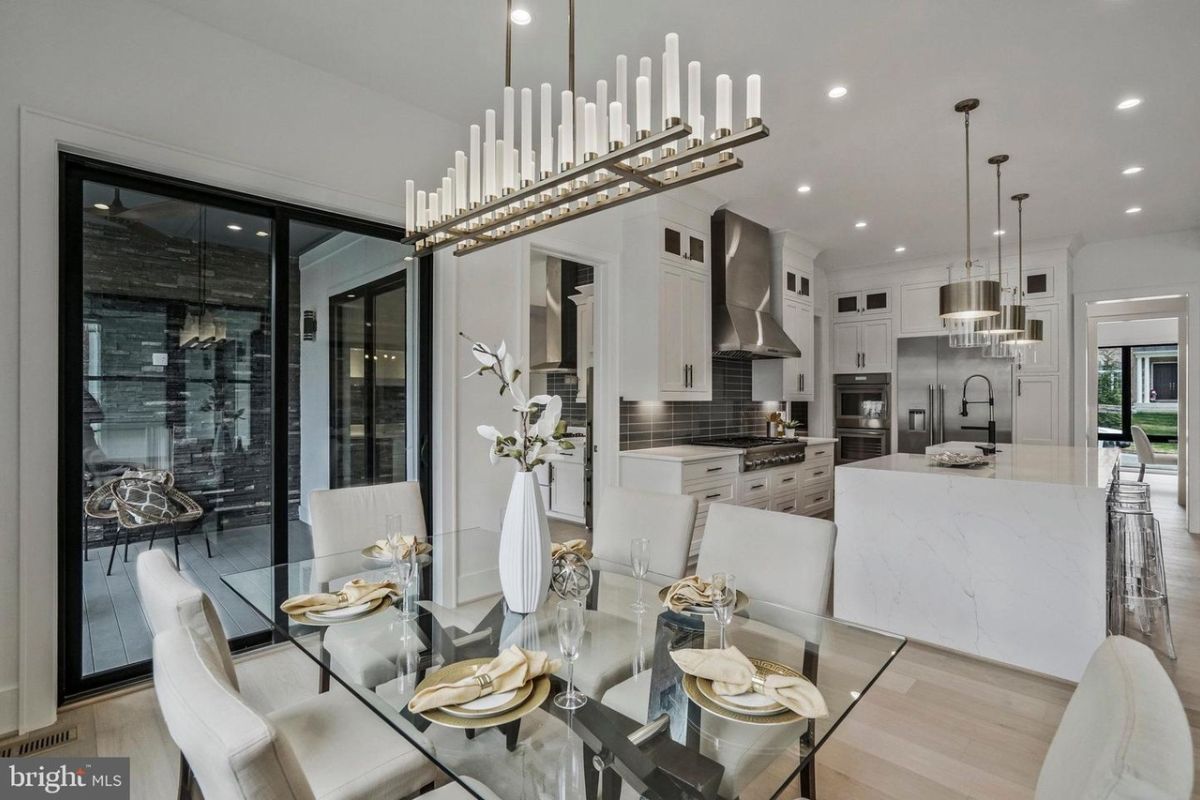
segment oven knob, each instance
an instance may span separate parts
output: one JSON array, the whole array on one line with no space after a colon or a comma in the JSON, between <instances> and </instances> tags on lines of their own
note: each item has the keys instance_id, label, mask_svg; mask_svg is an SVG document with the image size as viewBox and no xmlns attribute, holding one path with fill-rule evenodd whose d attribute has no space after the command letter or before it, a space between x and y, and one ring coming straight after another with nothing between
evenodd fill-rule
<instances>
[{"instance_id":1,"label":"oven knob","mask_svg":"<svg viewBox=\"0 0 1200 800\"><path fill-rule=\"evenodd\" d=\"M748 469L752 469L757 467L759 462L756 460L746 460L743 465Z\"/></svg>"}]
</instances>

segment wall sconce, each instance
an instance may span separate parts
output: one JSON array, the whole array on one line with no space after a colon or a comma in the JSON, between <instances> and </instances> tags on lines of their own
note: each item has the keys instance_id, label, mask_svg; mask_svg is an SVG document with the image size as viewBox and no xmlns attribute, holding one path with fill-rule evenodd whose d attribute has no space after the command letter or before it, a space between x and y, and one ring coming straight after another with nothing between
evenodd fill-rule
<instances>
[{"instance_id":1,"label":"wall sconce","mask_svg":"<svg viewBox=\"0 0 1200 800\"><path fill-rule=\"evenodd\" d=\"M303 311L302 326L302 339L305 341L311 341L315 340L317 332L316 309L306 309Z\"/></svg>"}]
</instances>

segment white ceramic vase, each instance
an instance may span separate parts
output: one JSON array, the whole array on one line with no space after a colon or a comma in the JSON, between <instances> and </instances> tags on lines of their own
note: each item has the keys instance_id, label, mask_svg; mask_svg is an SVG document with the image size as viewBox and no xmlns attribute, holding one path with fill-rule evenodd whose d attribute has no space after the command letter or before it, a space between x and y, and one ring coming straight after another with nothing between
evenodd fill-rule
<instances>
[{"instance_id":1,"label":"white ceramic vase","mask_svg":"<svg viewBox=\"0 0 1200 800\"><path fill-rule=\"evenodd\" d=\"M530 613L537 610L546 597L550 586L551 566L549 528L536 475L532 472L517 472L514 477L501 529L499 556L500 581L505 601L510 609L518 613Z\"/></svg>"}]
</instances>

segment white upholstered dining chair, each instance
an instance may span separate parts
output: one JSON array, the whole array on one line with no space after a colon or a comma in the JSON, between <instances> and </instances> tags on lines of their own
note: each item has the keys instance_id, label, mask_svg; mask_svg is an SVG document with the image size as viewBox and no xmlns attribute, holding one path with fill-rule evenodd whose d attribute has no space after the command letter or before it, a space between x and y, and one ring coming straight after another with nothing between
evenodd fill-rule
<instances>
[{"instance_id":1,"label":"white upholstered dining chair","mask_svg":"<svg viewBox=\"0 0 1200 800\"><path fill-rule=\"evenodd\" d=\"M385 537L385 520L390 514L402 513L405 532L420 539L427 537L420 483L414 481L314 491L309 496L313 551L316 558L362 549ZM396 677L401 640L396 634L392 618L387 615L377 615L351 626L331 627L324 633L323 646L335 662L334 668L339 676L365 687L373 688ZM318 568L312 577L317 584L346 576L324 573ZM328 686L328 675L322 671L320 683L323 692ZM311 588L315 591L324 590L318 585Z\"/></svg>"},{"instance_id":2,"label":"white upholstered dining chair","mask_svg":"<svg viewBox=\"0 0 1200 800\"><path fill-rule=\"evenodd\" d=\"M1166 465L1178 465L1178 455L1174 453L1164 453L1155 451L1147 435L1142 427L1134 425L1131 429L1132 436L1140 465L1138 480L1143 482L1147 466Z\"/></svg>"},{"instance_id":3,"label":"white upholstered dining chair","mask_svg":"<svg viewBox=\"0 0 1200 800\"><path fill-rule=\"evenodd\" d=\"M783 615L788 608L823 615L830 611L836 525L828 521L796 515L717 503L710 506L696 572L703 577L719 570L735 574L737 587L754 600L774 604ZM785 726L770 734L767 742L760 731L702 712L702 750L726 768L717 794L723 798L734 798L798 736L792 726ZM601 701L607 706L641 723L647 722L651 684L651 670L645 670L609 689ZM742 640L756 636L771 636L769 626L748 622L741 629Z\"/></svg>"},{"instance_id":4,"label":"white upholstered dining chair","mask_svg":"<svg viewBox=\"0 0 1200 800\"><path fill-rule=\"evenodd\" d=\"M649 539L649 570L646 580L659 586L670 584L685 575L697 509L697 500L690 495L656 493L617 487L607 487L597 510L593 531L593 565L603 571L632 575L630 548L632 540L643 537Z\"/></svg>"}]
</instances>

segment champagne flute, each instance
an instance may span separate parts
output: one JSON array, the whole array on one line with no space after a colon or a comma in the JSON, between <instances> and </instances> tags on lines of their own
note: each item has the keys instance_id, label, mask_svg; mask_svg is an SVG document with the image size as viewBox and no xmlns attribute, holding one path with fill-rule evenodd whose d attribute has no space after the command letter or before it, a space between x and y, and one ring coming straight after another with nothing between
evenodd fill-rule
<instances>
[{"instance_id":1,"label":"champagne flute","mask_svg":"<svg viewBox=\"0 0 1200 800\"><path fill-rule=\"evenodd\" d=\"M392 573L398 577L399 571L398 561L403 542L404 521L402 513L390 513L385 516L385 536L392 559Z\"/></svg>"},{"instance_id":2,"label":"champagne flute","mask_svg":"<svg viewBox=\"0 0 1200 800\"><path fill-rule=\"evenodd\" d=\"M573 680L574 664L578 657L585 627L584 607L578 600L562 600L556 608L556 618L558 639L561 655L568 665L568 682L567 689L556 696L554 702L556 706L569 710L577 709L586 703L586 696L574 689Z\"/></svg>"},{"instance_id":3,"label":"champagne flute","mask_svg":"<svg viewBox=\"0 0 1200 800\"><path fill-rule=\"evenodd\" d=\"M630 560L632 571L637 581L637 600L630 605L638 614L646 611L646 606L642 599L644 578L648 571L649 563L649 540L645 538L636 538L630 541Z\"/></svg>"},{"instance_id":4,"label":"champagne flute","mask_svg":"<svg viewBox=\"0 0 1200 800\"><path fill-rule=\"evenodd\" d=\"M726 627L731 622L736 604L736 582L735 577L732 573L718 572L711 576L709 594L719 632L719 645L722 649L726 647Z\"/></svg>"},{"instance_id":5,"label":"champagne flute","mask_svg":"<svg viewBox=\"0 0 1200 800\"><path fill-rule=\"evenodd\" d=\"M416 548L414 546L404 558L394 557L396 565L395 572L395 582L401 597L400 612L400 619L406 621L416 619L416 614L409 604L409 589L413 582L418 570L415 553Z\"/></svg>"}]
</instances>

